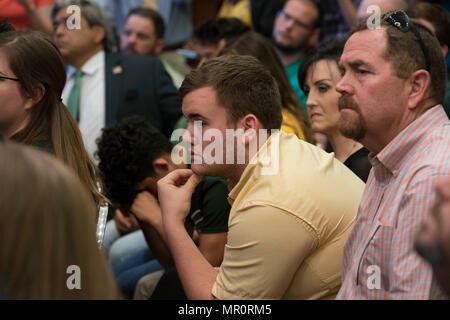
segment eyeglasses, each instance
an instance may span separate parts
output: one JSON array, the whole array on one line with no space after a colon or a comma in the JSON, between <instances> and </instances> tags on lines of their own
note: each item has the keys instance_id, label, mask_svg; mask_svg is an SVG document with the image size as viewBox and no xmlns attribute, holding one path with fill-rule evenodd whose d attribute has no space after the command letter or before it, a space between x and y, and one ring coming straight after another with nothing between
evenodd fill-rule
<instances>
[{"instance_id":1,"label":"eyeglasses","mask_svg":"<svg viewBox=\"0 0 450 320\"><path fill-rule=\"evenodd\" d=\"M0 76L0 80L8 80L20 82L20 80L16 78L12 78L3 76Z\"/></svg>"},{"instance_id":2,"label":"eyeglasses","mask_svg":"<svg viewBox=\"0 0 450 320\"><path fill-rule=\"evenodd\" d=\"M401 10L389 12L382 16L382 20L387 22L394 27L405 33L411 31L416 37L422 50L425 59L426 65L426 70L430 72L430 62L428 52L418 30L405 12Z\"/></svg>"},{"instance_id":3,"label":"eyeglasses","mask_svg":"<svg viewBox=\"0 0 450 320\"><path fill-rule=\"evenodd\" d=\"M286 20L286 21L293 20L295 25L302 28L308 29L312 29L313 27L304 23L288 14L282 10L278 12L278 15L282 18Z\"/></svg>"}]
</instances>

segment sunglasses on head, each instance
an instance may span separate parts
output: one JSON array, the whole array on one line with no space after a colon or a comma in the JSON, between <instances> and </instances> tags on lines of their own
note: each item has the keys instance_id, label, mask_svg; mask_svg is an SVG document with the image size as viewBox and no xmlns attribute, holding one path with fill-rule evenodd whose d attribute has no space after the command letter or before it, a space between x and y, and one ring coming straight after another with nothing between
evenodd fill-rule
<instances>
[{"instance_id":1,"label":"sunglasses on head","mask_svg":"<svg viewBox=\"0 0 450 320\"><path fill-rule=\"evenodd\" d=\"M430 64L429 59L428 52L423 41L421 36L416 27L405 12L401 10L393 11L387 13L382 16L381 20L387 22L394 27L401 31L405 33L411 31L415 35L424 55L425 60L426 64L426 70L430 72Z\"/></svg>"}]
</instances>

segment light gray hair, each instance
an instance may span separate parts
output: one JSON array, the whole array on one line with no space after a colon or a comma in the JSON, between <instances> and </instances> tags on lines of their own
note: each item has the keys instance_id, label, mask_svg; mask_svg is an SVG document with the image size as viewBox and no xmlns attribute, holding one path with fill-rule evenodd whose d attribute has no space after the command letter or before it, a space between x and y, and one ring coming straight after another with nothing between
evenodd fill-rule
<instances>
[{"instance_id":1,"label":"light gray hair","mask_svg":"<svg viewBox=\"0 0 450 320\"><path fill-rule=\"evenodd\" d=\"M102 8L95 2L91 0L58 0L53 6L51 13L51 17L54 22L55 17L60 10L67 7L71 5L76 5L80 7L82 16L84 17L90 26L100 26L104 28L105 32L105 37L103 40L104 50L107 52L114 52L118 51L116 38L111 21L107 18Z\"/></svg>"}]
</instances>

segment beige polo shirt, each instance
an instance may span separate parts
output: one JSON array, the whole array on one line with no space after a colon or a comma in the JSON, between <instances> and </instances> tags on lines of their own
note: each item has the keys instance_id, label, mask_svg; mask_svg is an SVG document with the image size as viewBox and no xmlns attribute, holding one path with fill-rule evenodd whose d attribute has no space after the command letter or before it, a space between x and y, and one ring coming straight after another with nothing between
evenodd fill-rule
<instances>
[{"instance_id":1,"label":"beige polo shirt","mask_svg":"<svg viewBox=\"0 0 450 320\"><path fill-rule=\"evenodd\" d=\"M271 136L253 159L254 163L247 166L239 182L229 194L229 200L232 205L229 220L228 240L225 248L224 259L212 290L212 294L219 299L334 299L341 285L341 270L344 245L353 226L365 184L345 166L331 155L310 144L298 139L295 135L280 132ZM272 167L278 169L274 172L269 172L260 159L264 152L270 156ZM271 153L275 149L278 144L278 152Z\"/></svg>"}]
</instances>

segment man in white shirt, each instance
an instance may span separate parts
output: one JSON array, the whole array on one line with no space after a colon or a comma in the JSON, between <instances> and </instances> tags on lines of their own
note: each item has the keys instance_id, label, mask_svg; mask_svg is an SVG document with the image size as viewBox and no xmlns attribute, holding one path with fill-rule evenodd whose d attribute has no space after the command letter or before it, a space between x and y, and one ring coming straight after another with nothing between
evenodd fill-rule
<instances>
[{"instance_id":1,"label":"man in white shirt","mask_svg":"<svg viewBox=\"0 0 450 320\"><path fill-rule=\"evenodd\" d=\"M176 122L181 116L181 102L178 93L164 67L160 61L153 57L142 57L126 56L115 53L116 49L114 35L110 24L98 4L92 1L85 1L81 4L75 0L60 0L54 6L52 12L52 19L54 27L53 39L68 64L68 76L62 99L78 122L88 152L94 158L96 147L95 140L101 135L101 129L115 121L130 115L138 115L143 117L167 136L170 135ZM78 5L81 10L80 28L69 28L74 12L67 9L72 5Z\"/></svg>"}]
</instances>

